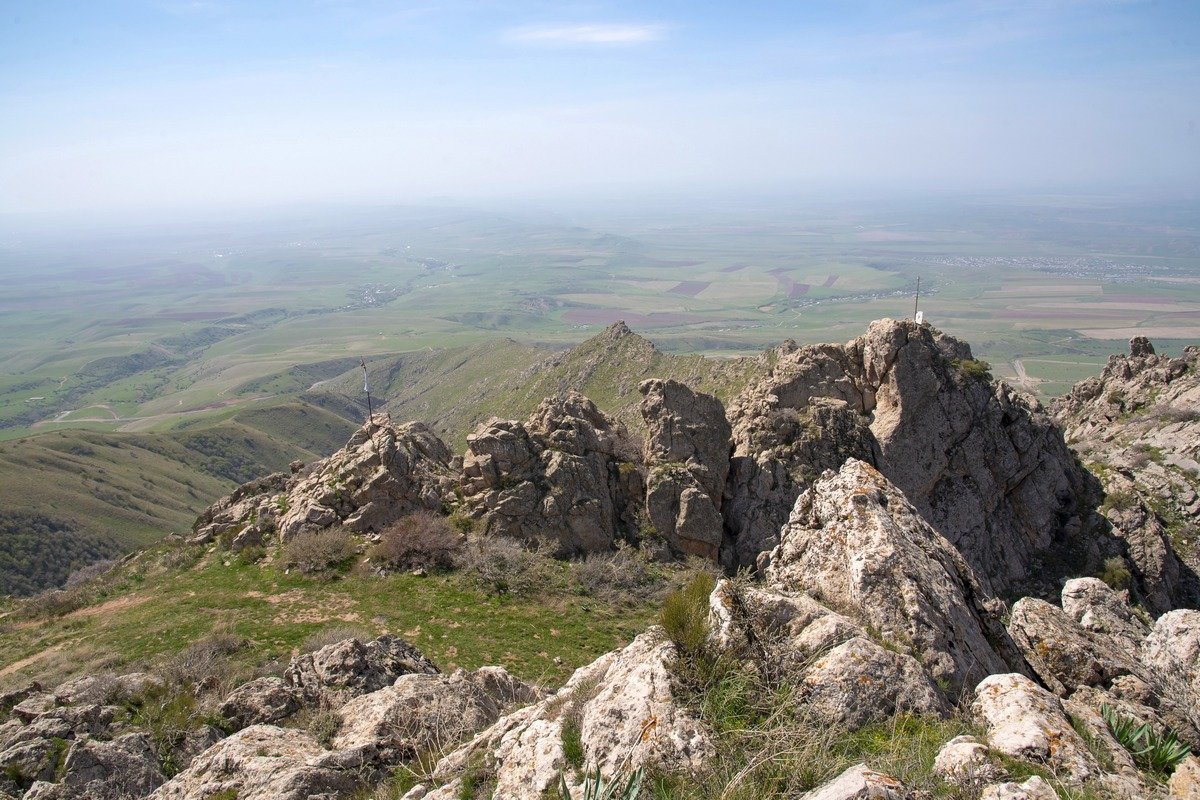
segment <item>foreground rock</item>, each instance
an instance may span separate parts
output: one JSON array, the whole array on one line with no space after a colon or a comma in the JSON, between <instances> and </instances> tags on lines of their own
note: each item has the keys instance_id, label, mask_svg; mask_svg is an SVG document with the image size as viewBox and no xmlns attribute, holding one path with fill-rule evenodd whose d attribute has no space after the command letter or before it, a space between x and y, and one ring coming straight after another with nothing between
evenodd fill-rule
<instances>
[{"instance_id":1,"label":"foreground rock","mask_svg":"<svg viewBox=\"0 0 1200 800\"><path fill-rule=\"evenodd\" d=\"M636 540L637 510L642 498L642 480L637 467L638 449L622 425L603 414L585 397L573 391L544 401L526 422L491 419L470 435L463 460L461 489L466 507L488 535L503 535L528 541L547 540L555 543L560 555L610 550L618 539Z\"/></svg>"},{"instance_id":2,"label":"foreground rock","mask_svg":"<svg viewBox=\"0 0 1200 800\"><path fill-rule=\"evenodd\" d=\"M303 532L321 531L337 524L357 532L379 531L403 515L422 510L441 511L444 496L453 484L449 468L452 455L444 443L423 423L413 422L396 426L377 417L364 424L340 451L292 475L276 475L246 484L205 511L197 521L192 542L203 543L222 536L228 538L233 549L260 544L276 533L283 542Z\"/></svg>"},{"instance_id":3,"label":"foreground rock","mask_svg":"<svg viewBox=\"0 0 1200 800\"><path fill-rule=\"evenodd\" d=\"M794 590L809 589L826 606L850 611L883 638L911 652L936 681L944 681L954 698L985 676L1020 666L1020 659L997 618L1003 607L985 603L983 592L972 571L954 547L927 524L899 490L877 470L861 461L849 460L838 473L820 478L797 502L777 548L761 561L766 584ZM998 652L994 642L1007 652Z\"/></svg>"},{"instance_id":4,"label":"foreground rock","mask_svg":"<svg viewBox=\"0 0 1200 800\"><path fill-rule=\"evenodd\" d=\"M569 767L563 749L564 727L577 731L587 769L600 768L605 776L652 763L670 771L699 773L716 754L711 733L676 700L672 672L676 656L674 645L663 637L662 629L652 628L623 649L610 653L576 672L565 686L550 698L504 717L467 744L439 762L433 776L449 783L426 796L432 800L458 798L464 774L481 759L493 764L496 783L494 795L497 799L537 797L557 785L560 771L566 771L576 786L580 777Z\"/></svg>"},{"instance_id":5,"label":"foreground rock","mask_svg":"<svg viewBox=\"0 0 1200 800\"><path fill-rule=\"evenodd\" d=\"M907 796L903 785L895 777L867 768L863 763L851 767L829 783L803 796L803 800L901 800Z\"/></svg>"},{"instance_id":6,"label":"foreground rock","mask_svg":"<svg viewBox=\"0 0 1200 800\"><path fill-rule=\"evenodd\" d=\"M1005 674L990 676L978 685L972 710L986 726L988 744L993 749L1017 759L1046 765L1078 783L1099 775L1100 769L1083 739L1074 731L1058 699L1021 674Z\"/></svg>"},{"instance_id":7,"label":"foreground rock","mask_svg":"<svg viewBox=\"0 0 1200 800\"><path fill-rule=\"evenodd\" d=\"M235 797L239 800L333 800L357 786L356 764L340 761L338 754L329 752L304 731L257 724L228 737L196 758L191 765L152 794L153 800L208 800L215 796Z\"/></svg>"},{"instance_id":8,"label":"foreground rock","mask_svg":"<svg viewBox=\"0 0 1200 800\"><path fill-rule=\"evenodd\" d=\"M339 710L340 728L332 743L333 748L344 753L357 753L356 760L395 763L410 760L426 752L440 750L495 722L503 711L515 705L527 705L542 698L540 691L514 678L500 667L487 667L470 673L460 670L451 675L410 674L399 677L392 685L351 700Z\"/></svg>"},{"instance_id":9,"label":"foreground rock","mask_svg":"<svg viewBox=\"0 0 1200 800\"><path fill-rule=\"evenodd\" d=\"M796 496L826 468L838 468L845 458L854 457L877 467L904 493L922 516L963 554L989 595L1022 588L1047 553L1069 554L1096 563L1109 551L1094 539L1094 509L1099 503L1099 486L1067 449L1059 429L1034 401L983 378L967 344L908 320L883 320L872 323L865 335L846 344L780 349L771 375L750 386L729 405L735 448L727 521L736 536L736 563L752 564L759 551L771 548Z\"/></svg>"}]
</instances>

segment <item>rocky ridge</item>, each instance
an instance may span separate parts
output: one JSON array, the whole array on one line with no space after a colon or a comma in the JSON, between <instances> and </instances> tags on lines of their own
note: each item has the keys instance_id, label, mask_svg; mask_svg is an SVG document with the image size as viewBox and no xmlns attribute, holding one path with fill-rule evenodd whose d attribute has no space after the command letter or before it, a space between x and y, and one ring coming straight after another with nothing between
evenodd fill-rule
<instances>
[{"instance_id":1,"label":"rocky ridge","mask_svg":"<svg viewBox=\"0 0 1200 800\"><path fill-rule=\"evenodd\" d=\"M1053 593L1056 580L1067 573L1097 574L1106 558L1127 558L1136 565L1133 587L1139 598L1163 596L1161 582L1177 580L1168 546L1140 549L1113 535L1096 510L1102 499L1100 484L1067 447L1056 423L1036 401L983 377L966 344L910 320L880 320L847 345L783 346L762 358L768 374L751 382L729 405L674 380L648 380L639 385L644 438L635 435L573 390L545 400L527 421L488 419L468 439L466 453L457 458L423 425L392 426L377 416L341 452L294 474L265 479L212 506L196 525L195 542L233 536L235 550L275 531L281 538L338 524L355 531L378 531L400 515L419 508L448 509L477 522L480 530L527 541L549 540L560 554L595 552L626 543L661 548L665 554L713 557L728 569L751 565L774 545L796 499L825 469L837 469L850 457L873 465L901 489L928 522L963 554L987 595L1012 597L1029 592ZM610 332L617 340L630 335L616 326Z\"/></svg>"},{"instance_id":2,"label":"rocky ridge","mask_svg":"<svg viewBox=\"0 0 1200 800\"><path fill-rule=\"evenodd\" d=\"M348 640L294 660L283 675L258 678L233 690L219 708L226 729L198 728L173 745L174 776L163 770L161 746L105 704L81 705L74 690L25 692L0 730L0 762L21 779L4 788L15 796L196 798L343 797L434 750L439 756L405 798L454 798L485 784L496 798L540 797L563 786L580 798L589 768L610 778L639 771L680 781L704 779L727 753L728 737L688 681L698 659L738 666L801 723L849 733L892 720L965 720L974 734L947 741L932 766L937 785L971 798L1059 797L1079 790L1104 798L1188 797L1200 768L1192 755L1170 777L1151 775L1115 737L1106 713L1200 749L1200 613L1190 608L1189 563L1172 533L1125 521L1068 448L1057 422L1033 400L987 380L965 344L913 322L883 320L846 345L782 346L769 357L773 370L725 406L675 380L642 381L643 439L572 391L547 399L526 421L488 420L469 438L466 455L455 458L426 428L372 421L332 458L248 485L202 516L193 541L225 540L234 548L338 525L369 533L416 509L448 509L476 523L476 535L552 541L560 555L606 550L621 542L642 545L664 558L695 555L755 573L718 581L707 601L707 642L699 653L674 631L654 628L576 672L563 688L552 694L491 667L445 675L406 642ZM1165 401L1174 435L1170 474L1186 480L1195 355L1165 360L1136 340L1129 357L1115 357L1094 385L1085 383L1054 408L1075 442L1114 440L1129 450L1157 433L1147 408ZM925 797L902 779L858 764L813 790L806 798ZM333 713L337 729L325 742L286 721L309 712ZM1126 592L1087 576L1108 568L1113 559L1131 565ZM1131 406L1110 408L1120 386ZM1188 512L1188 495L1181 493L1172 513ZM117 775L130 776L135 788L117 787ZM1161 521L1148 489L1144 505ZM1120 485L1104 475L1110 498Z\"/></svg>"},{"instance_id":3,"label":"rocky ridge","mask_svg":"<svg viewBox=\"0 0 1200 800\"><path fill-rule=\"evenodd\" d=\"M1200 612L1181 608L1154 621L1137 615L1123 594L1090 577L1068 581L1058 606L1025 597L1007 615L1002 603L984 600L971 566L881 471L852 459L837 472L827 471L800 496L775 548L762 559L761 578L722 579L707 598L707 657L743 667L777 690L802 724L848 732L897 718L936 719L965 714L979 735L946 741L930 777L969 797L1060 797L1056 785L1110 798L1179 797L1196 769L1185 760L1172 784L1156 782L1139 769L1102 720L1107 706L1138 724L1172 730L1192 748L1200 748L1196 676L1200 671ZM221 728L207 722L165 742L137 725L124 708L153 691L160 679L132 674L103 687L87 677L49 692L34 687L2 699L12 714L0 727L0 759L9 795L30 798L141 798L184 800L348 797L432 751L441 755L405 797L450 800L486 785L494 798L536 798L565 786L574 798L582 797L588 769L610 777L641 771L682 781L704 781L728 744L685 677L697 654L656 626L580 670L554 694L516 679L497 666L444 674L410 644L390 636L366 642L352 638L294 658L282 675L261 677L234 689L218 706ZM918 797L900 778L859 765L814 788L809 798ZM334 715L326 738L288 720L316 711ZM1013 778L1014 763L1042 770L1053 780Z\"/></svg>"},{"instance_id":4,"label":"rocky ridge","mask_svg":"<svg viewBox=\"0 0 1200 800\"><path fill-rule=\"evenodd\" d=\"M1053 406L1072 446L1091 462L1107 496L1101 510L1127 548L1128 564L1139 586L1145 588L1144 603L1157 613L1178 605L1200 605L1200 436L1200 347L1187 347L1178 359L1157 354L1149 340L1139 336L1130 341L1130 355L1112 355L1100 376L1083 380Z\"/></svg>"}]
</instances>

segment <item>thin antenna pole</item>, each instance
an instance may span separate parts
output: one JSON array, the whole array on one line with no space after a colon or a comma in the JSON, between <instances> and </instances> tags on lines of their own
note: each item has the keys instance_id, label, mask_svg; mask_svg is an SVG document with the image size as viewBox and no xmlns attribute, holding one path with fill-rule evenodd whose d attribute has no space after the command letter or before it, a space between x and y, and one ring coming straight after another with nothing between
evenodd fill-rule
<instances>
[{"instance_id":1,"label":"thin antenna pole","mask_svg":"<svg viewBox=\"0 0 1200 800\"><path fill-rule=\"evenodd\" d=\"M365 358L360 356L360 364L362 368L364 376L364 381L363 388L367 398L368 406L368 423L373 419L373 409L369 387L367 367L365 363Z\"/></svg>"},{"instance_id":2,"label":"thin antenna pole","mask_svg":"<svg viewBox=\"0 0 1200 800\"><path fill-rule=\"evenodd\" d=\"M919 300L920 282L920 276L917 277L916 292L914 298L914 320L917 314Z\"/></svg>"}]
</instances>

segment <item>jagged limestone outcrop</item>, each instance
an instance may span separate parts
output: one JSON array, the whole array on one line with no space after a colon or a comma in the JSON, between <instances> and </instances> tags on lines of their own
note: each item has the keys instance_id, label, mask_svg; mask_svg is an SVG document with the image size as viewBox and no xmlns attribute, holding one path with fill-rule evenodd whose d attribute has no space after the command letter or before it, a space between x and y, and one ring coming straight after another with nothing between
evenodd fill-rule
<instances>
[{"instance_id":1,"label":"jagged limestone outcrop","mask_svg":"<svg viewBox=\"0 0 1200 800\"><path fill-rule=\"evenodd\" d=\"M715 754L711 732L678 700L672 670L678 652L658 628L652 628L622 649L605 655L577 671L561 690L543 701L502 718L468 744L444 757L434 771L434 777L447 783L424 796L430 800L449 800L461 796L463 775L475 760L485 760L493 767L496 800L516 800L539 797L558 785L560 773L566 773L577 791L579 779L569 767L563 747L564 726L572 726L578 737L585 764L607 775L652 764L670 771L698 773Z\"/></svg>"},{"instance_id":2,"label":"jagged limestone outcrop","mask_svg":"<svg viewBox=\"0 0 1200 800\"><path fill-rule=\"evenodd\" d=\"M927 521L961 551L990 595L1021 589L1045 552L1072 552L1096 562L1102 554L1087 546L1090 517L1099 500L1098 486L1067 449L1058 428L1034 400L985 379L967 344L910 320L880 320L846 346L826 345L782 349L769 376L750 385L729 406L735 449L727 508L758 511L727 516L737 563L751 564L759 551L771 548L794 498L826 468L836 468L849 455L874 465L899 487Z\"/></svg>"},{"instance_id":3,"label":"jagged limestone outcrop","mask_svg":"<svg viewBox=\"0 0 1200 800\"><path fill-rule=\"evenodd\" d=\"M646 489L646 513L657 534L664 537L673 552L680 555L693 555L716 560L723 540L722 502L729 470L731 429L720 401L712 396L696 392L673 380L652 379L641 383L639 389L643 396L641 412L648 431L643 456L647 468Z\"/></svg>"},{"instance_id":4,"label":"jagged limestone outcrop","mask_svg":"<svg viewBox=\"0 0 1200 800\"><path fill-rule=\"evenodd\" d=\"M928 524L900 490L880 472L862 461L848 460L838 473L828 473L799 497L776 548L760 560L765 584L814 594L818 601L859 619L886 639L911 651L937 680L945 681L955 696L988 674L1013 669L1019 660L998 619L1003 607L987 600L973 572L960 553Z\"/></svg>"},{"instance_id":5,"label":"jagged limestone outcrop","mask_svg":"<svg viewBox=\"0 0 1200 800\"><path fill-rule=\"evenodd\" d=\"M485 535L503 535L528 541L549 540L564 554L610 550L618 539L636 539L637 513L642 493L642 479L638 469L639 449L621 424L601 413L589 399L573 391L545 400L526 422L492 420L483 424L468 439L467 451L463 458L461 490L464 506Z\"/></svg>"},{"instance_id":6,"label":"jagged limestone outcrop","mask_svg":"<svg viewBox=\"0 0 1200 800\"><path fill-rule=\"evenodd\" d=\"M1055 402L1053 411L1064 426L1069 441L1091 464L1103 482L1106 499L1101 509L1124 544L1123 553L1133 574L1133 587L1142 603L1157 614L1175 607L1200 605L1200 438L1200 347L1187 347L1178 359L1158 354L1148 339L1139 336L1131 340L1129 355L1112 355L1100 376L1079 381L1070 393Z\"/></svg>"},{"instance_id":7,"label":"jagged limestone outcrop","mask_svg":"<svg viewBox=\"0 0 1200 800\"><path fill-rule=\"evenodd\" d=\"M344 448L306 468L296 463L290 476L279 474L247 484L209 508L196 522L192 542L201 543L227 536L233 549L265 543L266 537L277 535L283 542L300 533L323 530L337 524L358 532L380 530L403 515L421 510L440 511L453 482L450 471L451 454L445 444L423 423L415 422L395 426L377 416L358 429Z\"/></svg>"}]
</instances>

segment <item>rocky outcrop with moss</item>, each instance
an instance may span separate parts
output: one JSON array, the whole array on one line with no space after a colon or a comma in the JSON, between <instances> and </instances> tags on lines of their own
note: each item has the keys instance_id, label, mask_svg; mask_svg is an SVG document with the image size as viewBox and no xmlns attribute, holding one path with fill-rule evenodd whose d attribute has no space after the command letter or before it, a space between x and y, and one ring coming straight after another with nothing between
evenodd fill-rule
<instances>
[{"instance_id":1,"label":"rocky outcrop with moss","mask_svg":"<svg viewBox=\"0 0 1200 800\"><path fill-rule=\"evenodd\" d=\"M1094 569L1110 548L1094 538L1094 510L1100 499L1098 484L1069 451L1056 424L1034 400L992 381L967 344L910 320L880 320L846 345L820 345L784 349L767 378L753 383L729 405L735 446L727 515L736 564L751 564L760 552L773 547L796 497L826 469L836 469L850 456L875 466L904 492L923 517L962 553L989 594L1007 594L1049 583L1063 571ZM1059 563L1067 557L1078 563Z\"/></svg>"},{"instance_id":2,"label":"rocky outcrop with moss","mask_svg":"<svg viewBox=\"0 0 1200 800\"><path fill-rule=\"evenodd\" d=\"M636 510L640 503L642 480L637 468L638 448L623 426L598 410L591 401L574 391L545 400L525 422L493 420L483 424L468 439L467 450L462 460L462 509L486 534L506 536L526 541L549 540L563 554L610 550L618 539L634 539L637 528Z\"/></svg>"},{"instance_id":3,"label":"rocky outcrop with moss","mask_svg":"<svg viewBox=\"0 0 1200 800\"><path fill-rule=\"evenodd\" d=\"M1082 381L1053 408L1071 443L1102 480L1106 497L1100 509L1123 544L1122 552L1108 567L1114 578L1123 575L1145 606L1158 613L1180 605L1200 605L1200 426L1200 347L1187 347L1179 358L1159 355L1146 337L1132 338L1128 355L1112 355L1100 376Z\"/></svg>"}]
</instances>

